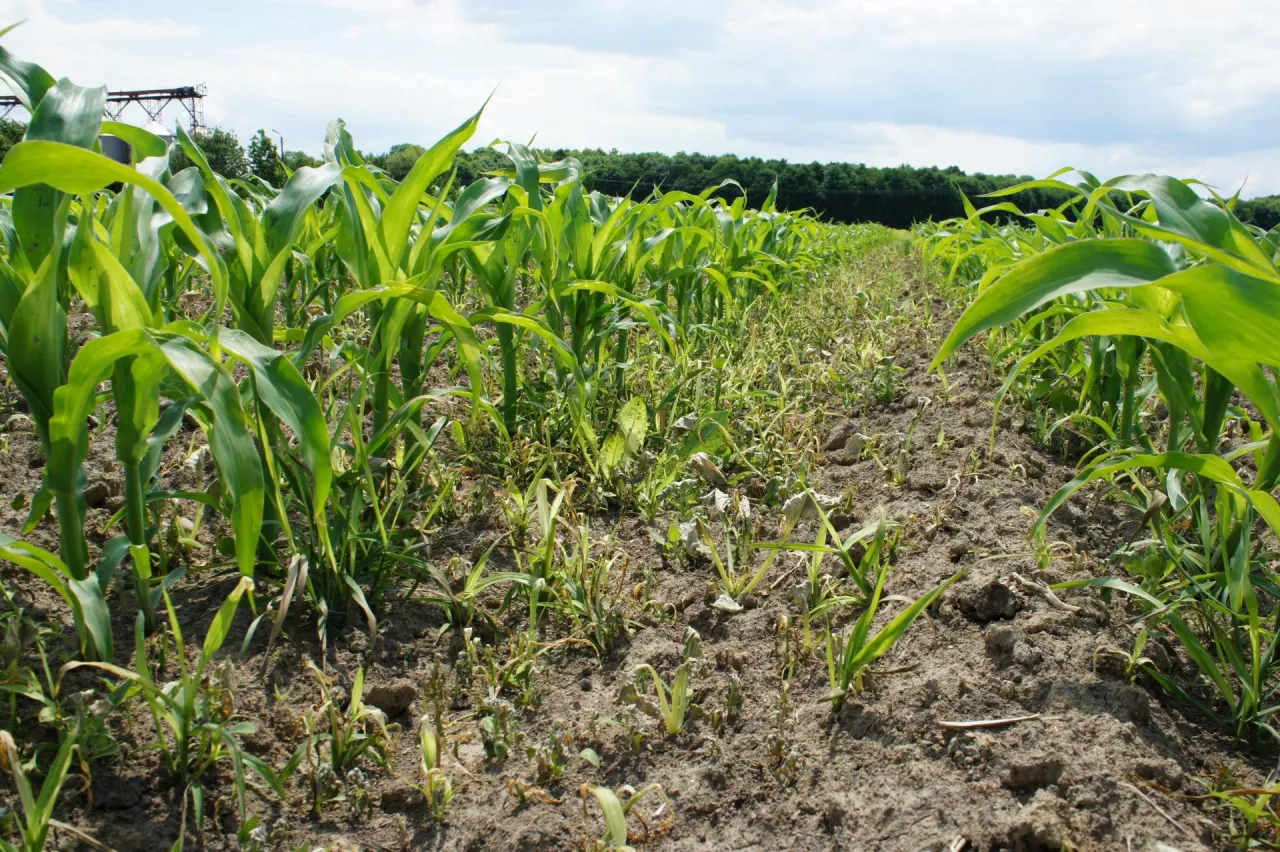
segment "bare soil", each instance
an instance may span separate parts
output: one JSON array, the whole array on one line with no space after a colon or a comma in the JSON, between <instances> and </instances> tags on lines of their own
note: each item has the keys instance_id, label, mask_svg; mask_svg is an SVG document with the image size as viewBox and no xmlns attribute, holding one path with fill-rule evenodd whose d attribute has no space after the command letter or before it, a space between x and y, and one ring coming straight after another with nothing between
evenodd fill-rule
<instances>
[{"instance_id":1,"label":"bare soil","mask_svg":"<svg viewBox=\"0 0 1280 852\"><path fill-rule=\"evenodd\" d=\"M912 599L964 567L968 572L877 666L868 689L833 716L821 654L800 661L783 703L780 619L797 617L791 590L804 570L786 553L740 614L711 607L714 567L663 553L666 524L649 525L632 513L592 519L593 527L626 555L629 586L652 574L657 605L628 611L634 624L612 653L602 658L574 644L545 653L534 675L537 705L513 712L516 741L506 761L488 759L475 729L476 695L456 686L450 642L437 608L394 600L383 609L376 642L354 627L331 639L324 667L342 690L365 665L367 686L401 730L388 768L365 764L367 807L338 802L314 818L303 780L291 780L289 802L254 798L251 809L271 831L264 848L572 850L604 832L599 808L579 795L581 784L663 788L638 806L648 821L631 820L633 846L656 849L951 850L1202 850L1224 848L1223 824L1196 800L1205 779L1230 766L1244 780L1261 781L1274 756L1260 755L1141 680L1131 683L1096 651L1132 645L1131 612L1120 599L1106 605L1094 592L1063 592L1055 602L1031 587L1106 571L1105 557L1139 521L1115 504L1084 493L1049 520L1052 563L1042 572L1026 534L1039 507L1074 473L1072 463L1033 446L1020 432L1017 411L999 423L989 455L992 391L986 361L974 351L960 356L948 372L949 390L926 367L950 319L947 314L897 356L906 387L892 404L821 412L821 435L845 421L886 447L906 434L922 397L929 400L916 425L906 477L898 483L873 460L834 450L817 457L808 482L818 493L854 495L853 526L874 520L880 507L906 530L885 593ZM144 707L110 717L121 752L92 766L92 785L68 783L57 816L117 850L168 849L179 834L180 793L164 778ZM242 660L235 653L253 615L243 609L223 655L234 661L235 711L257 728L246 748L278 768L302 739L302 714L322 699L304 659L323 661L313 619L299 610L268 657L261 629ZM656 720L626 712L615 700L637 666L648 663L669 679L680 662L683 632L690 625L701 634L704 660L693 681L697 699L708 711L723 707L732 677L741 683L742 711L716 731L709 720L695 718L679 736L666 737ZM445 764L457 790L443 824L432 819L410 781L420 781L417 741L425 684L439 667L447 679L449 733L457 752ZM40 474L35 436L15 428L0 459L0 530L16 536L26 513L7 499L34 493ZM236 578L205 571L178 585L175 598L187 637L199 637ZM107 439L99 436L88 464L95 530L117 506L121 491ZM210 789L217 813L189 848L235 849L237 822L226 764ZM63 605L29 576L6 564L0 577L49 621L69 629ZM459 554L475 554L506 533L493 511L464 521L450 537ZM561 777L539 781L525 750L566 731L574 738ZM126 590L113 596L118 649L131 649L133 603ZM1157 637L1151 654L1173 674L1190 677L1173 644ZM54 548L53 527L46 523L30 540ZM18 732L29 740L48 736L31 721ZM56 832L50 848L77 848L74 839ZM600 755L599 768L575 756L587 746ZM961 728L946 724L1025 718L1021 721ZM0 802L13 807L11 787L5 786ZM794 537L812 541L811 522ZM903 606L890 600L882 621ZM644 733L637 749L628 734Z\"/></svg>"}]
</instances>

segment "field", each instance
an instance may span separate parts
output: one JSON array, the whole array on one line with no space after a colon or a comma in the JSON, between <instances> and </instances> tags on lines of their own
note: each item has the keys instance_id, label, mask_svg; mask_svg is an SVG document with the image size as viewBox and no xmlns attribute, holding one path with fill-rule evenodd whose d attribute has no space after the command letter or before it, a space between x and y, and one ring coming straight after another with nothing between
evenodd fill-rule
<instances>
[{"instance_id":1,"label":"field","mask_svg":"<svg viewBox=\"0 0 1280 852\"><path fill-rule=\"evenodd\" d=\"M1275 766L1276 482L1280 475L1278 235L1239 223L1230 199L1204 198L1175 178L1059 174L1034 185L1069 197L1057 210L1022 211L1005 201L909 232L822 223L810 214L746 208L740 186L621 199L583 191L576 160L548 162L521 144L501 145L509 165L461 187L452 164L482 118L478 113L425 152L401 182L364 161L345 125L330 126L324 165L294 171L281 187L215 175L192 136L166 140L101 118L103 90L81 88L0 51L0 69L32 110L30 131L1 164L0 581L0 766L0 849L877 849L990 850L1267 848L1280 840L1269 772ZM136 162L116 165L93 149L104 132L130 141Z\"/></svg>"}]
</instances>

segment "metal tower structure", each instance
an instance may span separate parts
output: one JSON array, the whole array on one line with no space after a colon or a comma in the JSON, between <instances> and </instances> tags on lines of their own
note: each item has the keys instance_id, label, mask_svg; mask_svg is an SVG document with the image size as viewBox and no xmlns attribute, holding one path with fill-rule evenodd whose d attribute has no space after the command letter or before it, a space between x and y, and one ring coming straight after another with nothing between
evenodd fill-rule
<instances>
[{"instance_id":1,"label":"metal tower structure","mask_svg":"<svg viewBox=\"0 0 1280 852\"><path fill-rule=\"evenodd\" d=\"M205 84L193 86L108 92L105 111L110 118L117 121L129 105L135 104L141 107L151 120L156 121L166 107L173 103L179 104L190 117L192 131L203 126L203 99L206 93ZM14 108L23 106L15 96L0 96L0 117L8 117Z\"/></svg>"}]
</instances>

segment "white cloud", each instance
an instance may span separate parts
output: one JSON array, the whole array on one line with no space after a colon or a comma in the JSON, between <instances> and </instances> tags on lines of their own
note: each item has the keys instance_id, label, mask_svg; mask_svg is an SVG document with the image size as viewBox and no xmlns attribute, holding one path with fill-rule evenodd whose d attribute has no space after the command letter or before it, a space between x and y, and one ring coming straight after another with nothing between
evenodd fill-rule
<instances>
[{"instance_id":1,"label":"white cloud","mask_svg":"<svg viewBox=\"0 0 1280 852\"><path fill-rule=\"evenodd\" d=\"M1155 170L1204 178L1230 192L1247 177L1251 193L1280 192L1280 159L1273 124L1280 100L1280 28L1267 0L1221 0L1208 7L1194 0L653 0L573 0L540 8L510 0L231 0L201 5L142 0L108 6L100 0L0 0L0 21L28 19L3 41L16 54L83 83L119 88L208 82L207 118L247 136L259 127L281 129L289 146L318 151L328 119L341 115L363 149L380 150L402 140L430 141L460 122L497 87L476 140L537 138L543 145L782 156L794 161L842 159L878 164L955 165L972 170L1041 174L1069 164L1104 175Z\"/></svg>"}]
</instances>

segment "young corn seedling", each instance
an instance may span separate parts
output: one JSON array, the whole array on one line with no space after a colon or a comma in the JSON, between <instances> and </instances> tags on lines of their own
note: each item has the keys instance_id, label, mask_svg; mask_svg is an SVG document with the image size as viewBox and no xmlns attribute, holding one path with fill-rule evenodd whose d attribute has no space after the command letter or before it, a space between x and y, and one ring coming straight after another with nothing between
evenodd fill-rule
<instances>
[{"instance_id":1,"label":"young corn seedling","mask_svg":"<svg viewBox=\"0 0 1280 852\"><path fill-rule=\"evenodd\" d=\"M893 467L891 480L893 485L897 486L905 482L910 469L910 457L915 429L925 410L932 403L928 398L923 396L918 399L916 410L901 441Z\"/></svg>"},{"instance_id":2,"label":"young corn seedling","mask_svg":"<svg viewBox=\"0 0 1280 852\"><path fill-rule=\"evenodd\" d=\"M1230 768L1224 767L1215 778L1200 780L1208 789L1208 796L1200 797L1209 800L1212 809L1226 812L1229 836L1233 845L1238 849L1275 848L1280 842L1280 787L1276 786L1274 775L1268 777L1265 783L1257 787L1242 786L1234 777Z\"/></svg>"},{"instance_id":3,"label":"young corn seedling","mask_svg":"<svg viewBox=\"0 0 1280 852\"><path fill-rule=\"evenodd\" d=\"M417 593L417 584L413 586L406 597L411 600L432 604L441 608L446 622L440 633L452 630L454 653L462 648L464 631L472 630L490 642L498 636L498 628L490 615L476 605L479 595L486 589L504 583L528 585L530 578L527 574L512 572L484 573L493 550L491 545L461 579L453 579L455 559L446 570L424 563L420 572L435 587L431 591Z\"/></svg>"},{"instance_id":4,"label":"young corn seedling","mask_svg":"<svg viewBox=\"0 0 1280 852\"><path fill-rule=\"evenodd\" d=\"M617 636L627 627L622 605L622 587L625 582L628 561L625 554L617 553L608 558L591 556L590 525L584 523L576 529L576 545L573 553L569 555L560 578L559 607L568 613L581 633L600 655L606 653L613 647Z\"/></svg>"},{"instance_id":5,"label":"young corn seedling","mask_svg":"<svg viewBox=\"0 0 1280 852\"><path fill-rule=\"evenodd\" d=\"M635 807L642 799L655 793L662 796L663 802L651 816L661 818L670 804L661 786L655 783L636 791L629 787L621 787L616 792L609 788L584 784L579 791L583 801L583 816L587 850L631 850L627 821L633 810L645 829L644 834L646 841L656 833L646 817ZM602 837L594 837L591 830L588 806L589 797L594 797L602 812L607 830ZM660 828L668 828L666 821L672 816L668 813Z\"/></svg>"},{"instance_id":6,"label":"young corn seedling","mask_svg":"<svg viewBox=\"0 0 1280 852\"><path fill-rule=\"evenodd\" d=\"M367 757L377 766L385 766L393 732L398 731L398 725L388 725L383 711L363 704L364 669L357 670L345 711L334 698L332 680L308 659L308 665L320 686L323 702L319 707L308 710L304 717L306 739L290 761L290 767L297 767L305 760L307 777L311 786L313 812L319 817L327 804L348 801L358 812L366 806L363 774L358 765L361 759Z\"/></svg>"},{"instance_id":7,"label":"young corn seedling","mask_svg":"<svg viewBox=\"0 0 1280 852\"><path fill-rule=\"evenodd\" d=\"M59 794L66 780L78 739L74 731L64 739L46 774L38 794L34 790L25 770L12 735L6 730L0 730L0 769L12 777L18 794L18 830L20 846L0 838L0 852L44 852L50 828L55 828L75 838L80 842L95 849L108 848L77 828L57 820L53 816Z\"/></svg>"},{"instance_id":8,"label":"young corn seedling","mask_svg":"<svg viewBox=\"0 0 1280 852\"><path fill-rule=\"evenodd\" d=\"M421 763L424 780L422 784L416 785L426 800L428 809L434 819L441 822L445 820L446 809L454 794L452 782L442 763L442 743L429 718L424 716L420 721L420 731L419 740Z\"/></svg>"},{"instance_id":9,"label":"young corn seedling","mask_svg":"<svg viewBox=\"0 0 1280 852\"><path fill-rule=\"evenodd\" d=\"M243 576L216 613L194 666L187 660L187 650L175 611L166 591L164 597L178 668L178 679L162 684L155 682L147 661L144 616L140 613L135 625L136 658L141 669L136 673L108 663L72 662L64 665L59 674L59 681L76 668L91 667L122 679L125 694L140 694L150 710L159 751L168 772L182 790L182 830L185 836L188 803L193 809L198 830L205 816L205 780L218 763L229 760L233 766L235 799L242 822L246 815L246 793L253 787L244 770L251 769L281 800L286 798L283 782L289 774L278 775L262 760L245 752L239 738L254 733L253 723L233 721L234 707L230 699L230 687L223 677L209 678L210 663L226 639L242 596L253 589L253 581Z\"/></svg>"},{"instance_id":10,"label":"young corn seedling","mask_svg":"<svg viewBox=\"0 0 1280 852\"><path fill-rule=\"evenodd\" d=\"M691 709L695 707L692 701L691 681L701 644L697 632L687 627L684 658L678 667L673 682L666 684L655 669L647 663L635 668L634 682L623 685L619 695L619 702L633 707L661 721L668 736L675 736L682 731ZM648 674L654 689L655 704L636 688L644 674Z\"/></svg>"},{"instance_id":11,"label":"young corn seedling","mask_svg":"<svg viewBox=\"0 0 1280 852\"><path fill-rule=\"evenodd\" d=\"M695 526L698 537L717 570L723 594L729 598L728 605L736 607L739 598L752 592L766 576L773 562L781 551L781 547L772 548L754 573L750 573L750 557L754 549L762 547L756 543L758 522L754 528L749 525L739 532L727 517L723 526L724 542L724 552L722 556L707 528L700 518L695 519ZM795 520L789 519L784 522L779 544L787 540L795 526Z\"/></svg>"},{"instance_id":12,"label":"young corn seedling","mask_svg":"<svg viewBox=\"0 0 1280 852\"><path fill-rule=\"evenodd\" d=\"M832 630L828 632L826 654L833 708L838 712L850 694L857 695L864 689L867 669L873 662L888 652L905 633L916 619L952 584L964 573L963 569L916 600L872 636L871 628L880 606L883 588L888 571L887 564L881 564L876 583L866 608L847 634L841 635Z\"/></svg>"}]
</instances>

